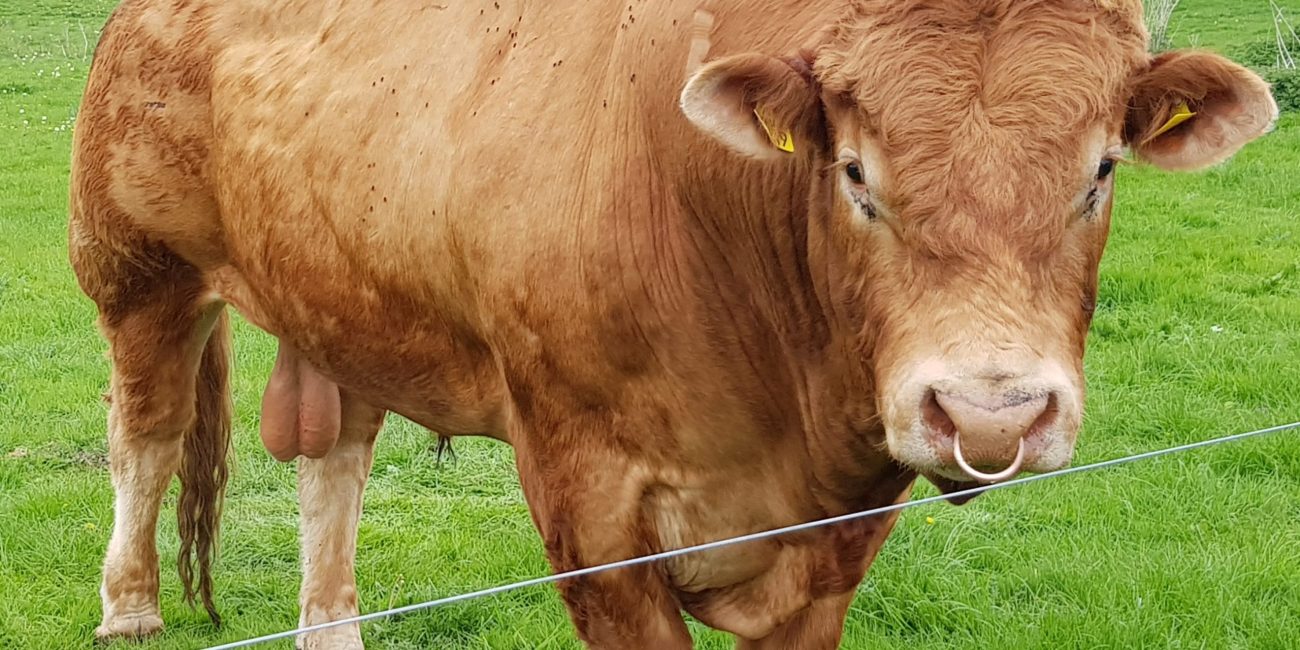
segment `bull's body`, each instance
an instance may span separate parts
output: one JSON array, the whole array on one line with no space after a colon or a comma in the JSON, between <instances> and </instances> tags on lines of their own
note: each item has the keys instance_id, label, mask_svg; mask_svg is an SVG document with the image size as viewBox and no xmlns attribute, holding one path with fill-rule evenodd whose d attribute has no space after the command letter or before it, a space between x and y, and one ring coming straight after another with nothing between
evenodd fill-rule
<instances>
[{"instance_id":1,"label":"bull's body","mask_svg":"<svg viewBox=\"0 0 1300 650\"><path fill-rule=\"evenodd\" d=\"M314 456L300 465L304 549L303 623L315 623L356 612L351 559L371 445L386 410L399 413L445 435L487 435L513 445L525 494L555 569L570 569L904 500L916 475L888 454L861 305L862 283L846 277L819 185L825 162L794 155L773 163L736 158L687 121L678 105L682 85L703 61L748 51L787 53L815 44L842 15L841 2L599 3L127 0L105 28L79 119L72 193L71 255L83 287L99 306L114 360L112 456L120 509L105 570L103 634L142 634L159 629L154 528L162 489L179 466L183 481L182 536L198 547L203 576L221 487L227 429L224 306L229 305L281 341L281 354L265 400L263 432L273 453ZM562 588L582 637L600 647L679 647L690 643L679 607L760 647L834 647L851 594L895 521L892 515L568 583ZM321 645L358 643L356 628L340 628L311 639ZM796 148L825 145L796 130ZM1082 352L1080 332L1063 349Z\"/></svg>"}]
</instances>

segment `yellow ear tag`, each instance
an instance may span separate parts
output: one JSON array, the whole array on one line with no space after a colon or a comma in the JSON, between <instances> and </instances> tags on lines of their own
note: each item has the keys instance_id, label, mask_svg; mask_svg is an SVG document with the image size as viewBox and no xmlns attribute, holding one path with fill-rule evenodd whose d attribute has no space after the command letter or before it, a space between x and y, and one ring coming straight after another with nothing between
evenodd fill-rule
<instances>
[{"instance_id":1,"label":"yellow ear tag","mask_svg":"<svg viewBox=\"0 0 1300 650\"><path fill-rule=\"evenodd\" d=\"M757 107L754 111L754 113L764 131L773 145L780 150L790 153L795 152L794 142L791 133L787 131L782 131L776 132L772 130L762 116Z\"/></svg>"},{"instance_id":2,"label":"yellow ear tag","mask_svg":"<svg viewBox=\"0 0 1300 650\"><path fill-rule=\"evenodd\" d=\"M1197 115L1197 113L1191 111L1187 103L1185 101L1175 108L1174 112L1167 122L1148 138L1147 142L1169 131Z\"/></svg>"}]
</instances>

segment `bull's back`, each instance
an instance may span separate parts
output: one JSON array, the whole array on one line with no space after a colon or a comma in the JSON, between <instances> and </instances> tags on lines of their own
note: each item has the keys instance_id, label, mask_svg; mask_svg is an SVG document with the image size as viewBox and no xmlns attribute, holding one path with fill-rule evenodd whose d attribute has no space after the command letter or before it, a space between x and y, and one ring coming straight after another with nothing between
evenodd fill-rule
<instances>
[{"instance_id":1,"label":"bull's back","mask_svg":"<svg viewBox=\"0 0 1300 650\"><path fill-rule=\"evenodd\" d=\"M677 217L664 174L702 146L675 108L686 67L695 2L672 2L641 14L640 6L612 2L492 3L128 0L110 25L87 93L91 134L83 148L106 160L90 178L111 177L116 197L93 204L122 206L130 227L157 237L207 274L215 291L264 329L289 340L340 383L387 400L386 405L448 432L502 426L501 358L540 364L548 350L568 350L564 362L590 375L612 351L658 337L633 315L653 312L662 290L619 295L626 285L656 276L627 258L647 249L666 250L661 237ZM806 36L756 26L743 6L725 10L718 22L748 29L714 29L715 53L754 46L753 37L794 41ZM610 372L642 372L647 352L634 349ZM437 413L467 412L461 421L421 418L420 403ZM608 385L607 377L586 376L574 382ZM790 46L757 44L775 52Z\"/></svg>"},{"instance_id":2,"label":"bull's back","mask_svg":"<svg viewBox=\"0 0 1300 650\"><path fill-rule=\"evenodd\" d=\"M528 3L445 3L126 0L106 27L83 103L74 163L72 225L73 255L83 269L103 262L106 248L136 256L143 241L156 242L205 274L213 290L266 330L289 340L342 383L450 433L501 429L502 387L494 357L502 340L539 340L530 327L559 312L578 323L609 311L577 277L582 267L602 276L612 249L582 235L619 200L639 200L611 182L619 175L647 178L627 161L645 159L634 85L655 81L625 70L635 30L626 6L571 2L569 7Z\"/></svg>"},{"instance_id":3,"label":"bull's back","mask_svg":"<svg viewBox=\"0 0 1300 650\"><path fill-rule=\"evenodd\" d=\"M226 294L265 328L292 339L343 382L392 401L385 404L447 432L470 429L477 423L501 433L504 388L498 359L538 354L541 348L565 346L556 336L584 337L577 327L597 321L604 308L578 278L581 266L601 267L612 251L577 235L607 208L610 170L634 154L595 134L615 134L637 114L616 96L601 96L617 28L614 8L572 3L573 11L537 4L350 2L279 33L236 38L216 57L212 74L213 178L235 280Z\"/></svg>"},{"instance_id":4,"label":"bull's back","mask_svg":"<svg viewBox=\"0 0 1300 650\"><path fill-rule=\"evenodd\" d=\"M213 73L214 157L222 210L232 244L231 259L250 283L285 290L275 301L306 300L316 313L338 301L334 289L362 276L386 293L406 295L419 304L440 304L444 316L474 330L491 330L490 316L509 306L505 298L542 264L552 280L607 253L580 236L620 198L627 167L643 154L633 74L616 50L623 35L614 3L450 3L351 2L322 17L316 25L227 47ZM329 296L304 294L292 279L323 273Z\"/></svg>"}]
</instances>

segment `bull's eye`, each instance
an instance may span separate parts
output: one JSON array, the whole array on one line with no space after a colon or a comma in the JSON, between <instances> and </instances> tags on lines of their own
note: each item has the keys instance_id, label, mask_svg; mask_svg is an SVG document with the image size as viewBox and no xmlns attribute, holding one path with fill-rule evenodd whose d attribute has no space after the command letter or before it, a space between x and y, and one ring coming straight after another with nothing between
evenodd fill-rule
<instances>
[{"instance_id":1,"label":"bull's eye","mask_svg":"<svg viewBox=\"0 0 1300 650\"><path fill-rule=\"evenodd\" d=\"M1100 163L1097 174L1097 180L1101 181L1107 178L1114 172L1115 162L1112 158L1106 158Z\"/></svg>"},{"instance_id":2,"label":"bull's eye","mask_svg":"<svg viewBox=\"0 0 1300 650\"><path fill-rule=\"evenodd\" d=\"M845 173L852 182L860 185L864 183L864 179L860 165L856 162L848 162L845 167Z\"/></svg>"}]
</instances>

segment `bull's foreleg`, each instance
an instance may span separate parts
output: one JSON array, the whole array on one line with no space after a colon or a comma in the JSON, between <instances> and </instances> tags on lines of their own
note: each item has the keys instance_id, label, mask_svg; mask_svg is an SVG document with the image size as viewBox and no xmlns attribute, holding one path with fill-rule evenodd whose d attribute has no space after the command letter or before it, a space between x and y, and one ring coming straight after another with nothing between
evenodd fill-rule
<instances>
[{"instance_id":1,"label":"bull's foreleg","mask_svg":"<svg viewBox=\"0 0 1300 650\"><path fill-rule=\"evenodd\" d=\"M618 454L604 454L589 448L583 453L554 453L530 449L515 441L522 485L534 520L543 538L549 561L557 573L638 556L648 551L641 519L641 494L633 474L620 464ZM662 574L653 566L642 565L561 581L558 586L580 638L593 650L652 648L659 650L691 649L693 643L681 615L679 603L671 593Z\"/></svg>"},{"instance_id":2,"label":"bull's foreleg","mask_svg":"<svg viewBox=\"0 0 1300 650\"><path fill-rule=\"evenodd\" d=\"M760 639L738 639L737 650L776 650L787 649L810 650L833 650L839 647L847 611L856 593L855 587L859 584L892 531L901 513L896 510L840 527L839 532L856 537L856 542L861 544L860 573L856 573L851 580L841 586L845 591L818 596L806 607ZM898 494L891 502L902 503L911 495L912 478L909 473L881 484L880 495ZM883 502L864 504L864 507L879 507L887 504Z\"/></svg>"},{"instance_id":3,"label":"bull's foreleg","mask_svg":"<svg viewBox=\"0 0 1300 650\"><path fill-rule=\"evenodd\" d=\"M362 402L344 390L341 394L341 424L337 445L321 459L302 458L299 462L298 477L303 574L300 596L300 627L358 615L358 607L354 568L357 532L362 506L363 492L371 466L373 445L384 418L383 410ZM299 638L298 647L316 650L362 648L359 626L354 624L332 628Z\"/></svg>"},{"instance_id":4,"label":"bull's foreleg","mask_svg":"<svg viewBox=\"0 0 1300 650\"><path fill-rule=\"evenodd\" d=\"M667 650L688 650L694 646L679 610L679 606L669 591L661 575L652 568L644 565L560 582L559 589L580 637L591 650L609 650L631 648L651 648ZM557 572L604 563L597 560L586 561L571 557L566 561L557 561L557 555L547 552ZM619 555L632 556L631 552Z\"/></svg>"},{"instance_id":5,"label":"bull's foreleg","mask_svg":"<svg viewBox=\"0 0 1300 650\"><path fill-rule=\"evenodd\" d=\"M856 593L848 593L826 597L816 600L766 637L757 640L739 639L736 650L835 650L839 645L848 608Z\"/></svg>"}]
</instances>

